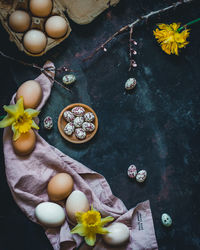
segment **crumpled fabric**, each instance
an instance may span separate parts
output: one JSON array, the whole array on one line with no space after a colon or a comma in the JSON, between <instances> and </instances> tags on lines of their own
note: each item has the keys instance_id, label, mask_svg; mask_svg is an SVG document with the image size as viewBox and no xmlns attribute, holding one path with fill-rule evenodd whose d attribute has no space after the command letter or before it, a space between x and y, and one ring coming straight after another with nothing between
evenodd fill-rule
<instances>
[{"instance_id":1,"label":"crumpled fabric","mask_svg":"<svg viewBox=\"0 0 200 250\"><path fill-rule=\"evenodd\" d=\"M36 132L37 140L35 149L29 156L19 156L14 152L12 144L12 132L10 128L5 128L3 138L5 162L5 166L7 181L14 199L19 207L31 221L38 223L34 214L35 207L42 202L49 201L47 193L47 186L50 179L58 173L62 172L70 174L73 178L74 182L74 190L80 190L85 193L90 203L101 213L103 217L108 216L114 217L116 222L121 222L127 225L130 230L130 240L124 245L113 249L127 250L158 249L149 201L142 202L128 211L122 201L113 195L109 185L104 177L88 168L79 162L66 155L53 146L48 143ZM63 225L57 228L49 228L43 227L47 236L55 250L71 250L81 245L80 249L108 250L114 248L105 244L100 236L98 236L95 246L92 248L83 243L84 239L76 234L71 234L70 231L74 226L67 218ZM37 109L40 110L44 106L50 95L53 82L43 74L34 80L40 82L43 92L43 97L41 102ZM11 99L11 104L15 104L15 99L16 93ZM65 205L65 201L58 202L64 209ZM44 65L54 67L53 63L49 62Z\"/></svg>"}]
</instances>

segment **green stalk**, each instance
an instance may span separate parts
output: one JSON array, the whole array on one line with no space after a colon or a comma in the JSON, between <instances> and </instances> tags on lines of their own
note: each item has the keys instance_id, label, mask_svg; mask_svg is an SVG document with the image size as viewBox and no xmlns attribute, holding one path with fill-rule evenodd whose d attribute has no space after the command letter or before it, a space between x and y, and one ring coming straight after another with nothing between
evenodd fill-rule
<instances>
[{"instance_id":1,"label":"green stalk","mask_svg":"<svg viewBox=\"0 0 200 250\"><path fill-rule=\"evenodd\" d=\"M183 27L178 28L178 32L179 32L184 29L185 29L189 26L195 23L200 21L200 18L198 18L194 20L189 22L182 26Z\"/></svg>"}]
</instances>

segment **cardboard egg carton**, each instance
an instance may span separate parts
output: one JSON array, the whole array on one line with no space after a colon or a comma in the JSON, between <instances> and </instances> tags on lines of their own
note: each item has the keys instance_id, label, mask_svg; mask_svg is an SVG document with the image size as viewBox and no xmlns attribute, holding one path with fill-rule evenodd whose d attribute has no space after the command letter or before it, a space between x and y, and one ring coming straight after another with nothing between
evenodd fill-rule
<instances>
[{"instance_id":1,"label":"cardboard egg carton","mask_svg":"<svg viewBox=\"0 0 200 250\"><path fill-rule=\"evenodd\" d=\"M10 38L10 42L11 41L15 42L19 50L23 51L27 54L31 56L40 56L44 54L49 50L60 43L68 37L71 31L70 25L68 20L64 14L63 9L59 2L56 0L53 1L53 7L52 11L50 15L46 17L39 17L33 16L29 9L29 1L27 0L1 0L0 3L0 19L2 24L6 30L9 34ZM46 35L47 39L47 43L46 47L43 51L38 54L34 54L26 50L24 46L23 45L23 37L24 35L27 31L23 33L18 32L14 32L10 27L8 21L9 16L16 10L18 10L18 9L27 11L31 17L31 24L29 30L32 29L37 29L43 31ZM56 39L49 37L45 32L44 26L46 21L48 17L54 15L58 15L64 18L68 24L68 28L67 33L63 37Z\"/></svg>"},{"instance_id":2,"label":"cardboard egg carton","mask_svg":"<svg viewBox=\"0 0 200 250\"><path fill-rule=\"evenodd\" d=\"M44 54L49 50L60 43L68 37L71 31L70 25L68 20L64 14L64 10L68 14L69 18L73 20L75 23L83 25L92 22L98 15L111 6L115 6L120 0L53 0L53 9L50 15L57 15L61 16L65 19L68 24L68 30L65 36L58 39L54 39L47 36L47 45L44 51L38 54L33 54L26 50L23 45L23 39L24 33L18 33L13 31L10 27L8 23L8 18L11 13L18 9L22 9L27 11L30 15L32 17L32 21L30 29L39 29L45 33L44 26L45 22L48 17L36 17L32 15L29 9L29 0L0 0L0 19L2 24L9 34L10 36L10 40L16 43L17 47L22 51L31 56L40 56Z\"/></svg>"},{"instance_id":3,"label":"cardboard egg carton","mask_svg":"<svg viewBox=\"0 0 200 250\"><path fill-rule=\"evenodd\" d=\"M59 0L59 1L63 7L63 10L67 10L67 13L70 19L72 19L75 23L83 25L87 24L91 22L100 14L108 8L112 6L115 6L121 0Z\"/></svg>"}]
</instances>

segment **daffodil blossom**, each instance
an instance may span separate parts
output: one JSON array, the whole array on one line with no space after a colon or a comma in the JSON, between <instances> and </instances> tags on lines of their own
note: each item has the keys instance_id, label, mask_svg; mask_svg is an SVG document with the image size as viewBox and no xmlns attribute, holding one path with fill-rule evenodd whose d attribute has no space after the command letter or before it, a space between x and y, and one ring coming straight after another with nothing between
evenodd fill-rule
<instances>
[{"instance_id":1,"label":"daffodil blossom","mask_svg":"<svg viewBox=\"0 0 200 250\"><path fill-rule=\"evenodd\" d=\"M114 220L114 218L110 216L107 217L102 219L101 216L100 212L96 211L91 205L91 210L90 210L86 212L77 212L76 214L76 218L78 223L71 231L72 234L76 233L80 235L81 236L85 237L85 242L90 246L94 246L94 245L96 241L96 234L107 234L108 232L109 231L105 228L103 228L104 225Z\"/></svg>"},{"instance_id":2,"label":"daffodil blossom","mask_svg":"<svg viewBox=\"0 0 200 250\"><path fill-rule=\"evenodd\" d=\"M187 39L189 35L189 29L184 29L181 33L180 30L180 23L173 23L169 25L167 24L159 24L157 25L159 29L157 29L154 31L153 32L155 37L158 41L160 44L163 51L168 54L173 54L178 55L178 49L183 48L189 43L187 40Z\"/></svg>"},{"instance_id":3,"label":"daffodil blossom","mask_svg":"<svg viewBox=\"0 0 200 250\"><path fill-rule=\"evenodd\" d=\"M9 106L4 105L3 107L4 109L7 113L6 117L1 121L0 122L0 128L4 128L10 126L12 127L13 135L13 140L15 141L19 138L22 133L26 133L27 132L32 128L39 129L38 125L35 122L32 118L37 117L39 113L39 111L29 108L25 110L24 111L23 97L21 97L17 102L15 105L7 105Z\"/></svg>"}]
</instances>

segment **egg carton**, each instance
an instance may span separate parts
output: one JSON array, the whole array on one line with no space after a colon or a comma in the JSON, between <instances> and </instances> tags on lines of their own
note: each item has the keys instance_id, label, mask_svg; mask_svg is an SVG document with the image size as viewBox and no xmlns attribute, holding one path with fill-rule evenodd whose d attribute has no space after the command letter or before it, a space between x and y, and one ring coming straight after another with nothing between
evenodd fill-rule
<instances>
[{"instance_id":1,"label":"egg carton","mask_svg":"<svg viewBox=\"0 0 200 250\"><path fill-rule=\"evenodd\" d=\"M20 51L23 51L30 56L41 56L47 52L49 50L59 44L68 37L71 31L71 28L68 20L64 14L63 9L59 1L55 0L53 0L53 7L52 11L50 15L46 17L39 17L33 16L29 9L29 1L27 0L1 0L0 3L0 19L3 26L9 34L10 41L16 42L15 43ZM16 10L20 9L18 10L24 10L30 14L31 18L31 24L29 30L32 29L37 29L43 31L47 38L47 44L44 50L38 54L34 54L26 50L26 49L23 45L23 38L25 33L15 32L10 28L8 21L9 16ZM52 38L48 36L47 35L44 28L45 23L48 17L54 15L58 15L64 18L66 21L68 25L68 29L66 34L62 37L57 39Z\"/></svg>"},{"instance_id":2,"label":"egg carton","mask_svg":"<svg viewBox=\"0 0 200 250\"><path fill-rule=\"evenodd\" d=\"M60 43L68 37L71 31L70 25L68 20L64 14L65 10L70 19L74 21L74 22L78 24L83 25L87 24L91 22L100 14L104 11L111 6L117 5L120 0L53 0L53 8L52 12L50 16L55 15L62 16L66 21L68 25L68 30L65 36L58 39L54 39L47 36L47 45L44 51L38 54L31 53L24 48L23 43L23 39L24 33L18 33L13 31L10 27L8 23L8 18L11 13L18 9L23 9L27 11L30 15L32 17L32 21L30 29L34 28L35 29L39 29L45 33L44 29L44 25L46 20L49 16L44 18L37 17L33 16L29 10L29 0L0 0L0 19L2 24L10 36L10 40L16 43L17 47L22 51L31 56L40 56L44 54L49 50Z\"/></svg>"}]
</instances>

